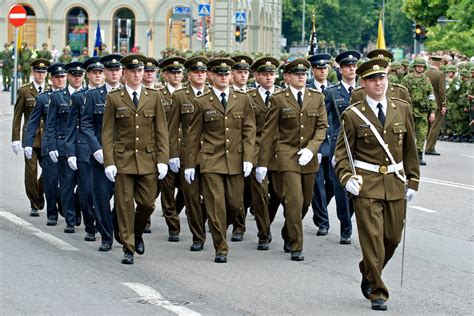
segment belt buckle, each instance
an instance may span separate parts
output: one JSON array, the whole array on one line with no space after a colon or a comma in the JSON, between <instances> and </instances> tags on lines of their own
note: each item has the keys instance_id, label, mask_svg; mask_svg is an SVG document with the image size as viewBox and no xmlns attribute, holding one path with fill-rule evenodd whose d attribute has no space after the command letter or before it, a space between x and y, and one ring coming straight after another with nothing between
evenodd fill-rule
<instances>
[{"instance_id":1,"label":"belt buckle","mask_svg":"<svg viewBox=\"0 0 474 316\"><path fill-rule=\"evenodd\" d=\"M379 173L386 175L388 172L388 167L386 166L380 166L379 169Z\"/></svg>"}]
</instances>

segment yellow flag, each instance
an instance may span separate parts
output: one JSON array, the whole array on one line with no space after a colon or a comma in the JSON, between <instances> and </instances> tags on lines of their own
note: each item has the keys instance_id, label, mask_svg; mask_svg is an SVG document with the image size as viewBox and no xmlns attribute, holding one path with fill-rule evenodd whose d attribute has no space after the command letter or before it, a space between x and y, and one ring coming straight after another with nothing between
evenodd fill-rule
<instances>
[{"instance_id":1,"label":"yellow flag","mask_svg":"<svg viewBox=\"0 0 474 316\"><path fill-rule=\"evenodd\" d=\"M382 13L381 13L379 18L378 29L378 34L377 39L376 48L381 49L386 49L385 41L384 36L384 30L382 20Z\"/></svg>"}]
</instances>

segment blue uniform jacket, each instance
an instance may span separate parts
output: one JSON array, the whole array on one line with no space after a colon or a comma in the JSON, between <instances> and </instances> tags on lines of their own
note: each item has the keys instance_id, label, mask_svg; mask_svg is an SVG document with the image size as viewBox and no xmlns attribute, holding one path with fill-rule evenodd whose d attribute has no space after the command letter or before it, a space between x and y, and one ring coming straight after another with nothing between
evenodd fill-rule
<instances>
[{"instance_id":1,"label":"blue uniform jacket","mask_svg":"<svg viewBox=\"0 0 474 316\"><path fill-rule=\"evenodd\" d=\"M54 92L50 95L48 114L46 122L46 132L49 152L57 150L59 154L59 157L66 157L67 155L65 143L68 129L68 120L71 109L71 97L68 88L65 88Z\"/></svg>"},{"instance_id":2,"label":"blue uniform jacket","mask_svg":"<svg viewBox=\"0 0 474 316\"><path fill-rule=\"evenodd\" d=\"M69 157L76 156L78 162L89 162L90 152L89 147L87 143L86 137L80 125L81 118L84 107L85 95L88 90L88 86L71 95L71 104L70 111L68 119L67 128L67 135L65 143L66 151L66 155Z\"/></svg>"},{"instance_id":3,"label":"blue uniform jacket","mask_svg":"<svg viewBox=\"0 0 474 316\"><path fill-rule=\"evenodd\" d=\"M329 126L326 132L326 136L325 139L319 148L318 153L322 154L322 156L327 157L330 155L330 144L329 140L330 136L330 132L331 124L329 124ZM308 86L310 88L317 89L316 85L314 83L314 77L311 82ZM329 111L328 114L328 123L330 122L329 119Z\"/></svg>"},{"instance_id":4,"label":"blue uniform jacket","mask_svg":"<svg viewBox=\"0 0 474 316\"><path fill-rule=\"evenodd\" d=\"M34 140L38 126L39 126L41 121L46 122L48 109L49 105L49 98L52 92L51 88L50 90L47 90L36 96L34 108L29 118L28 123L25 134L25 139L24 141L25 147L33 147ZM41 156L44 157L48 156L48 149L46 137L46 133L44 133L41 142Z\"/></svg>"}]
</instances>

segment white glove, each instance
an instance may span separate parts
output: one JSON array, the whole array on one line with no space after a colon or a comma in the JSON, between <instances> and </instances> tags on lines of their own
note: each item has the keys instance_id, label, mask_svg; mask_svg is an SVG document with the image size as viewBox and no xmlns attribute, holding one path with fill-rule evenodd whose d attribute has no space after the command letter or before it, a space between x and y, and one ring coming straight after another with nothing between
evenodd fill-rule
<instances>
[{"instance_id":1,"label":"white glove","mask_svg":"<svg viewBox=\"0 0 474 316\"><path fill-rule=\"evenodd\" d=\"M11 144L12 149L16 156L20 152L21 148L22 148L21 143L20 141L12 141Z\"/></svg>"},{"instance_id":2,"label":"white glove","mask_svg":"<svg viewBox=\"0 0 474 316\"><path fill-rule=\"evenodd\" d=\"M185 179L188 184L191 184L195 177L195 168L186 168L184 172Z\"/></svg>"},{"instance_id":3,"label":"white glove","mask_svg":"<svg viewBox=\"0 0 474 316\"><path fill-rule=\"evenodd\" d=\"M405 199L408 201L406 202L411 202L415 196L416 192L415 190L408 188L406 194Z\"/></svg>"},{"instance_id":4,"label":"white glove","mask_svg":"<svg viewBox=\"0 0 474 316\"><path fill-rule=\"evenodd\" d=\"M305 148L303 148L296 154L300 155L298 162L300 166L304 166L306 165L310 162L314 155L309 149Z\"/></svg>"},{"instance_id":5,"label":"white glove","mask_svg":"<svg viewBox=\"0 0 474 316\"><path fill-rule=\"evenodd\" d=\"M51 151L50 150L49 155L51 159L54 163L57 163L58 161L59 154L57 150L55 151Z\"/></svg>"},{"instance_id":6,"label":"white glove","mask_svg":"<svg viewBox=\"0 0 474 316\"><path fill-rule=\"evenodd\" d=\"M250 174L252 170L253 166L254 165L250 162L246 161L243 162L243 167L244 177L248 177Z\"/></svg>"},{"instance_id":7,"label":"white glove","mask_svg":"<svg viewBox=\"0 0 474 316\"><path fill-rule=\"evenodd\" d=\"M358 196L361 188L362 182L362 177L360 176L352 176L348 181L345 186L346 190L347 191L355 196Z\"/></svg>"},{"instance_id":8,"label":"white glove","mask_svg":"<svg viewBox=\"0 0 474 316\"><path fill-rule=\"evenodd\" d=\"M117 169L115 165L111 165L105 168L105 174L108 179L112 182L115 182L115 177L117 173Z\"/></svg>"},{"instance_id":9,"label":"white glove","mask_svg":"<svg viewBox=\"0 0 474 316\"><path fill-rule=\"evenodd\" d=\"M77 164L77 158L74 156L70 156L72 157L69 157L67 161L70 168L75 171L76 170L78 169Z\"/></svg>"},{"instance_id":10,"label":"white glove","mask_svg":"<svg viewBox=\"0 0 474 316\"><path fill-rule=\"evenodd\" d=\"M32 147L27 146L27 147L24 148L24 154L27 159L32 159L32 151L33 151Z\"/></svg>"},{"instance_id":11,"label":"white glove","mask_svg":"<svg viewBox=\"0 0 474 316\"><path fill-rule=\"evenodd\" d=\"M180 164L180 158L178 157L174 158L169 159L169 165L172 172L177 173L179 172Z\"/></svg>"},{"instance_id":12,"label":"white glove","mask_svg":"<svg viewBox=\"0 0 474 316\"><path fill-rule=\"evenodd\" d=\"M161 180L163 180L166 176L168 172L168 165L163 163L158 163L157 165L159 176L158 174L158 179Z\"/></svg>"},{"instance_id":13,"label":"white glove","mask_svg":"<svg viewBox=\"0 0 474 316\"><path fill-rule=\"evenodd\" d=\"M93 153L93 155L97 162L99 162L101 164L105 163L104 162L103 154L103 150L101 149L98 150Z\"/></svg>"},{"instance_id":14,"label":"white glove","mask_svg":"<svg viewBox=\"0 0 474 316\"><path fill-rule=\"evenodd\" d=\"M321 153L317 153L318 163L321 164L322 158L322 154Z\"/></svg>"},{"instance_id":15,"label":"white glove","mask_svg":"<svg viewBox=\"0 0 474 316\"><path fill-rule=\"evenodd\" d=\"M335 168L336 162L335 156L332 156L331 163L333 168Z\"/></svg>"},{"instance_id":16,"label":"white glove","mask_svg":"<svg viewBox=\"0 0 474 316\"><path fill-rule=\"evenodd\" d=\"M267 172L267 167L257 167L256 170L256 178L259 183L262 183L266 176Z\"/></svg>"}]
</instances>

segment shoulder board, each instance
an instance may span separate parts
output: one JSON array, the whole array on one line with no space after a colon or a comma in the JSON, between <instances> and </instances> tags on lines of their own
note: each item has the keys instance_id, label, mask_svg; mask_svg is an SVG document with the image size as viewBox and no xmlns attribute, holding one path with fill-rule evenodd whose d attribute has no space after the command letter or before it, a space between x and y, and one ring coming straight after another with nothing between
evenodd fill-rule
<instances>
[{"instance_id":1,"label":"shoulder board","mask_svg":"<svg viewBox=\"0 0 474 316\"><path fill-rule=\"evenodd\" d=\"M243 91L237 90L231 90L234 92L243 94L247 94L248 93Z\"/></svg>"},{"instance_id":2,"label":"shoulder board","mask_svg":"<svg viewBox=\"0 0 474 316\"><path fill-rule=\"evenodd\" d=\"M159 90L153 87L145 87L146 90L154 91L158 91Z\"/></svg>"},{"instance_id":3,"label":"shoulder board","mask_svg":"<svg viewBox=\"0 0 474 316\"><path fill-rule=\"evenodd\" d=\"M316 89L312 88L306 88L310 91L316 93L323 94L321 92Z\"/></svg>"},{"instance_id":4,"label":"shoulder board","mask_svg":"<svg viewBox=\"0 0 474 316\"><path fill-rule=\"evenodd\" d=\"M115 93L121 90L121 88L116 88L112 89L109 93L109 94L114 93Z\"/></svg>"},{"instance_id":5,"label":"shoulder board","mask_svg":"<svg viewBox=\"0 0 474 316\"><path fill-rule=\"evenodd\" d=\"M21 87L26 87L30 85L32 83L28 83L24 84L20 87L23 88Z\"/></svg>"},{"instance_id":6,"label":"shoulder board","mask_svg":"<svg viewBox=\"0 0 474 316\"><path fill-rule=\"evenodd\" d=\"M210 94L211 92L211 90L207 90L209 91L205 92L199 96L195 98L198 99L199 99Z\"/></svg>"},{"instance_id":7,"label":"shoulder board","mask_svg":"<svg viewBox=\"0 0 474 316\"><path fill-rule=\"evenodd\" d=\"M252 88L248 90L247 93L252 93L256 91L258 89L256 88Z\"/></svg>"},{"instance_id":8,"label":"shoulder board","mask_svg":"<svg viewBox=\"0 0 474 316\"><path fill-rule=\"evenodd\" d=\"M357 101L357 102L350 104L341 114L341 115L345 113L353 107L358 105L363 101Z\"/></svg>"},{"instance_id":9,"label":"shoulder board","mask_svg":"<svg viewBox=\"0 0 474 316\"><path fill-rule=\"evenodd\" d=\"M275 96L279 94L283 93L287 90L285 89L281 89L283 90L276 91L272 94Z\"/></svg>"},{"instance_id":10,"label":"shoulder board","mask_svg":"<svg viewBox=\"0 0 474 316\"><path fill-rule=\"evenodd\" d=\"M187 90L188 88L188 86L184 86L180 88L175 90L174 93L181 91Z\"/></svg>"},{"instance_id":11,"label":"shoulder board","mask_svg":"<svg viewBox=\"0 0 474 316\"><path fill-rule=\"evenodd\" d=\"M165 86L162 86L157 89L160 91L161 91L165 89Z\"/></svg>"},{"instance_id":12,"label":"shoulder board","mask_svg":"<svg viewBox=\"0 0 474 316\"><path fill-rule=\"evenodd\" d=\"M395 100L400 101L406 104L409 104L407 101L400 98L395 97L391 97L391 99Z\"/></svg>"},{"instance_id":13,"label":"shoulder board","mask_svg":"<svg viewBox=\"0 0 474 316\"><path fill-rule=\"evenodd\" d=\"M405 90L408 90L405 86L397 83L392 83L393 86L401 88Z\"/></svg>"},{"instance_id":14,"label":"shoulder board","mask_svg":"<svg viewBox=\"0 0 474 316\"><path fill-rule=\"evenodd\" d=\"M355 91L362 90L365 88L362 86L358 86L360 87L357 87L353 90Z\"/></svg>"}]
</instances>

